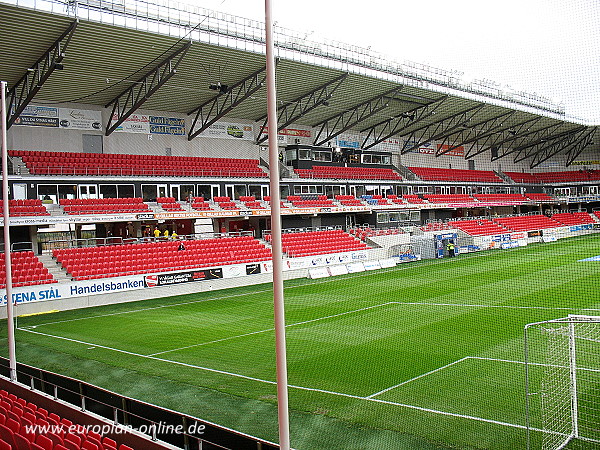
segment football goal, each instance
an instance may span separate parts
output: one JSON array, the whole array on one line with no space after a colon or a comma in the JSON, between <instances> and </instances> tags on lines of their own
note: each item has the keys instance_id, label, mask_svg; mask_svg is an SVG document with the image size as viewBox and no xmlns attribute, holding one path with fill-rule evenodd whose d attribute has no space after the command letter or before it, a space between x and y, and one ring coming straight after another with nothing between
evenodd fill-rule
<instances>
[{"instance_id":1,"label":"football goal","mask_svg":"<svg viewBox=\"0 0 600 450\"><path fill-rule=\"evenodd\" d=\"M528 324L525 328L525 343L527 448L557 449L568 448L592 448L600 443L600 316L570 315L564 318Z\"/></svg>"}]
</instances>

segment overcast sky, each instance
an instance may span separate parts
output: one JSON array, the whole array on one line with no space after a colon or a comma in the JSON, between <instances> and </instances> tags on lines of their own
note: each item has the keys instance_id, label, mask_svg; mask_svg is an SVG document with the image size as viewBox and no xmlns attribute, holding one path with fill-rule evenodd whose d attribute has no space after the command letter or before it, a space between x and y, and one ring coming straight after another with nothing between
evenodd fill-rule
<instances>
[{"instance_id":1,"label":"overcast sky","mask_svg":"<svg viewBox=\"0 0 600 450\"><path fill-rule=\"evenodd\" d=\"M359 2L336 0L272 0L273 19L277 25L297 31L309 33L309 39L319 40L327 38L361 46L382 53L399 62L415 61L446 69L455 69L465 72L463 79L486 78L550 98L557 103L563 102L567 113L600 125L600 0L504 0L500 1L478 0L388 0L371 0ZM207 8L257 20L264 21L264 0L199 0L197 4Z\"/></svg>"}]
</instances>

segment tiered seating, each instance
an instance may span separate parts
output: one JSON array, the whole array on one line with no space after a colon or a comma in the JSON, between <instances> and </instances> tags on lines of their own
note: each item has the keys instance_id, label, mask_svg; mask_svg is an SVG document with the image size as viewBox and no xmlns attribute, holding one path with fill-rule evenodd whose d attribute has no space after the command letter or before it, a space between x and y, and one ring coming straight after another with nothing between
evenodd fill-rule
<instances>
[{"instance_id":1,"label":"tiered seating","mask_svg":"<svg viewBox=\"0 0 600 450\"><path fill-rule=\"evenodd\" d=\"M22 216L46 216L50 215L46 209L43 205L41 200L37 199L19 199L17 200L9 200L9 215L13 217ZM3 203L0 199L0 215L3 214Z\"/></svg>"},{"instance_id":2,"label":"tiered seating","mask_svg":"<svg viewBox=\"0 0 600 450\"><path fill-rule=\"evenodd\" d=\"M170 211L182 211L184 210L174 197L159 197L156 199L158 204L165 210Z\"/></svg>"},{"instance_id":3,"label":"tiered seating","mask_svg":"<svg viewBox=\"0 0 600 450\"><path fill-rule=\"evenodd\" d=\"M529 199L535 201L554 201L554 198L549 195L545 193L528 193L524 195Z\"/></svg>"},{"instance_id":4,"label":"tiered seating","mask_svg":"<svg viewBox=\"0 0 600 450\"><path fill-rule=\"evenodd\" d=\"M573 170L575 171L547 172L534 173L535 177L542 183L572 182L577 181L581 182L593 180L600 180L600 170Z\"/></svg>"},{"instance_id":5,"label":"tiered seating","mask_svg":"<svg viewBox=\"0 0 600 450\"><path fill-rule=\"evenodd\" d=\"M288 196L287 199L288 202L292 203L293 207L300 208L311 208L328 207L332 207L337 206L332 202L334 201L330 199L325 195L311 196L304 197L298 196Z\"/></svg>"},{"instance_id":6,"label":"tiered seating","mask_svg":"<svg viewBox=\"0 0 600 450\"><path fill-rule=\"evenodd\" d=\"M261 202L256 200L257 199L253 196L240 196L239 200L244 203L245 207L249 209L264 209L264 207Z\"/></svg>"},{"instance_id":7,"label":"tiered seating","mask_svg":"<svg viewBox=\"0 0 600 450\"><path fill-rule=\"evenodd\" d=\"M525 183L536 184L541 182L538 179L534 174L530 173L512 172L503 172L516 183Z\"/></svg>"},{"instance_id":8,"label":"tiered seating","mask_svg":"<svg viewBox=\"0 0 600 450\"><path fill-rule=\"evenodd\" d=\"M271 251L257 240L249 236L183 241L186 249L178 252L179 241L156 242L100 247L61 249L53 250L53 255L56 259L74 279L79 280L172 271L265 260L271 259Z\"/></svg>"},{"instance_id":9,"label":"tiered seating","mask_svg":"<svg viewBox=\"0 0 600 450\"><path fill-rule=\"evenodd\" d=\"M576 225L587 224L596 222L589 213L585 212L576 212L572 213L566 212L568 213L557 213L552 215L552 219L557 221L565 225Z\"/></svg>"},{"instance_id":10,"label":"tiered seating","mask_svg":"<svg viewBox=\"0 0 600 450\"><path fill-rule=\"evenodd\" d=\"M476 220L461 220L449 221L448 223L452 228L456 228L461 230L472 236L495 235L509 232L511 231L503 226L488 219L478 219Z\"/></svg>"},{"instance_id":11,"label":"tiered seating","mask_svg":"<svg viewBox=\"0 0 600 450\"><path fill-rule=\"evenodd\" d=\"M482 202L499 202L520 203L529 201L527 197L522 194L478 194L473 196L479 201Z\"/></svg>"},{"instance_id":12,"label":"tiered seating","mask_svg":"<svg viewBox=\"0 0 600 450\"><path fill-rule=\"evenodd\" d=\"M438 231L448 230L452 228L448 223L444 222L429 222L424 225L420 227L419 227L421 231L425 232Z\"/></svg>"},{"instance_id":13,"label":"tiered seating","mask_svg":"<svg viewBox=\"0 0 600 450\"><path fill-rule=\"evenodd\" d=\"M422 198L417 195L407 194L402 196L402 198L406 203L413 204L424 204L425 202ZM401 203L396 201L395 201L395 203Z\"/></svg>"},{"instance_id":14,"label":"tiered seating","mask_svg":"<svg viewBox=\"0 0 600 450\"><path fill-rule=\"evenodd\" d=\"M227 196L217 196L213 198L213 201L218 204L219 207L224 210L237 210L239 209L238 205Z\"/></svg>"},{"instance_id":15,"label":"tiered seating","mask_svg":"<svg viewBox=\"0 0 600 450\"><path fill-rule=\"evenodd\" d=\"M600 180L600 170L574 170L570 171L548 172L529 173L511 172L503 172L515 182L536 184L545 183L570 182L583 182L593 180Z\"/></svg>"},{"instance_id":16,"label":"tiered seating","mask_svg":"<svg viewBox=\"0 0 600 450\"><path fill-rule=\"evenodd\" d=\"M107 436L103 436L82 425L76 423L53 412L49 412L45 409L4 390L0 390L0 439L9 445L8 449L23 450L134 450L123 443L119 444Z\"/></svg>"},{"instance_id":17,"label":"tiered seating","mask_svg":"<svg viewBox=\"0 0 600 450\"><path fill-rule=\"evenodd\" d=\"M360 199L357 198L351 195L335 195L335 200L339 202L342 206L363 206L363 204Z\"/></svg>"},{"instance_id":18,"label":"tiered seating","mask_svg":"<svg viewBox=\"0 0 600 450\"><path fill-rule=\"evenodd\" d=\"M428 202L433 203L474 203L477 201L469 195L465 194L429 194L423 196Z\"/></svg>"},{"instance_id":19,"label":"tiered seating","mask_svg":"<svg viewBox=\"0 0 600 450\"><path fill-rule=\"evenodd\" d=\"M103 214L126 213L137 213L150 212L148 205L144 203L142 198L114 198L92 199L60 199L59 203L67 214L75 215L84 214Z\"/></svg>"},{"instance_id":20,"label":"tiered seating","mask_svg":"<svg viewBox=\"0 0 600 450\"><path fill-rule=\"evenodd\" d=\"M204 200L204 197L193 197L191 206L193 209L202 211L203 210L210 210L211 208L209 203Z\"/></svg>"},{"instance_id":21,"label":"tiered seating","mask_svg":"<svg viewBox=\"0 0 600 450\"><path fill-rule=\"evenodd\" d=\"M258 160L250 159L216 158L151 155L77 153L69 152L21 151L9 151L10 156L20 156L31 174L42 175L76 175L99 176L165 176L188 177L267 177L266 173L260 168Z\"/></svg>"},{"instance_id":22,"label":"tiered seating","mask_svg":"<svg viewBox=\"0 0 600 450\"><path fill-rule=\"evenodd\" d=\"M347 233L341 230L328 230L324 231L303 232L295 233L283 233L282 240L283 251L291 257L297 257L321 254L335 253L358 250L363 250L369 248L366 244L356 239Z\"/></svg>"},{"instance_id":23,"label":"tiered seating","mask_svg":"<svg viewBox=\"0 0 600 450\"><path fill-rule=\"evenodd\" d=\"M58 282L48 271L48 270L32 251L26 251L22 252L11 252L12 280L12 285L15 287L54 283ZM4 255L3 253L0 262L0 288L6 288L6 269Z\"/></svg>"},{"instance_id":24,"label":"tiered seating","mask_svg":"<svg viewBox=\"0 0 600 450\"><path fill-rule=\"evenodd\" d=\"M365 179L388 180L402 180L401 176L391 168L359 167L322 166L313 166L313 169L294 169L300 178L315 178L338 179Z\"/></svg>"},{"instance_id":25,"label":"tiered seating","mask_svg":"<svg viewBox=\"0 0 600 450\"><path fill-rule=\"evenodd\" d=\"M367 237L377 236L392 235L402 234L405 232L401 229L397 228L373 228L366 226L368 227L361 227L353 228L348 231L350 234L355 236L363 241L365 241Z\"/></svg>"},{"instance_id":26,"label":"tiered seating","mask_svg":"<svg viewBox=\"0 0 600 450\"><path fill-rule=\"evenodd\" d=\"M450 181L473 182L501 182L504 181L492 171L480 171L476 170L454 169L433 168L423 167L408 167L412 172L422 180L427 181Z\"/></svg>"},{"instance_id":27,"label":"tiered seating","mask_svg":"<svg viewBox=\"0 0 600 450\"><path fill-rule=\"evenodd\" d=\"M498 218L494 218L493 221L513 231L526 231L560 227L562 224L546 216L542 215L531 215L529 216L521 216Z\"/></svg>"},{"instance_id":28,"label":"tiered seating","mask_svg":"<svg viewBox=\"0 0 600 450\"><path fill-rule=\"evenodd\" d=\"M600 211L593 211L594 216L600 220Z\"/></svg>"}]
</instances>

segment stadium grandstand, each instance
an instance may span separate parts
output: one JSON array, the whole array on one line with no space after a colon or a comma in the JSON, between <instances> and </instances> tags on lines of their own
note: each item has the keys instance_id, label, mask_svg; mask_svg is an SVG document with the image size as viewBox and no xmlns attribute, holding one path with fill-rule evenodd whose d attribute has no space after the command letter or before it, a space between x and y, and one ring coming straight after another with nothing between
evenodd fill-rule
<instances>
[{"instance_id":1,"label":"stadium grandstand","mask_svg":"<svg viewBox=\"0 0 600 450\"><path fill-rule=\"evenodd\" d=\"M548 308L532 299L502 300L547 281L544 291L564 300L556 285L598 275L587 268L570 278L552 266L573 251L579 260L594 256L600 223L599 127L567 116L561 106L539 96L489 91L482 82L462 83L449 71L380 60L364 49L337 43L312 43L291 30L275 29L278 129L268 128L264 23L174 2L124 1L0 0L2 18L0 80L6 83L6 174L9 190L0 221L11 243L0 265L0 289L5 306L9 281L17 317L17 369L12 373L8 348L0 351L0 448L57 450L278 449L272 291L274 219L282 224L283 275L289 295L290 410L293 448L523 448L525 419L517 414L520 353L523 322L549 319L534 315ZM271 218L270 176L279 172L280 217ZM465 378L478 383L467 397L497 389L489 398L458 401ZM487 337L485 350L459 339L480 332ZM269 159L268 133L277 133L279 159ZM556 433L537 423L534 439ZM587 297L572 308L599 310ZM462 331L456 318L469 315L479 308ZM500 341L497 322L511 328ZM554 313L572 307L556 301ZM418 390L431 378L438 384ZM501 395L510 400L491 407ZM4 325L0 340L10 340ZM505 363L501 373L491 363ZM425 333L440 333L429 342ZM587 441L600 444L598 434Z\"/></svg>"}]
</instances>

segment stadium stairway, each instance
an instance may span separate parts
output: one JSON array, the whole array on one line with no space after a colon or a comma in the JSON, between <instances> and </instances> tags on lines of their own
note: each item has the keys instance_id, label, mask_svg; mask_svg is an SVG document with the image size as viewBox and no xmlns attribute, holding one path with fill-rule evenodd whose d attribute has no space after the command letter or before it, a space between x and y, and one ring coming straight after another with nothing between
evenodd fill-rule
<instances>
[{"instance_id":1,"label":"stadium stairway","mask_svg":"<svg viewBox=\"0 0 600 450\"><path fill-rule=\"evenodd\" d=\"M57 263L50 254L42 254L37 257L48 270L51 275L60 283L63 282L67 282L72 281L70 277L64 269L60 266Z\"/></svg>"}]
</instances>

